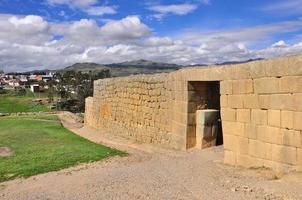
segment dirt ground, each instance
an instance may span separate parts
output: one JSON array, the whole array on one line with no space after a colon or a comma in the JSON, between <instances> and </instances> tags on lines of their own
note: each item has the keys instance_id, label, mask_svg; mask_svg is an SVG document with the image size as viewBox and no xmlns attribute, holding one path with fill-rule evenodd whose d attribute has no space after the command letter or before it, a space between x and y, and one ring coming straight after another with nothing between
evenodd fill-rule
<instances>
[{"instance_id":1,"label":"dirt ground","mask_svg":"<svg viewBox=\"0 0 302 200\"><path fill-rule=\"evenodd\" d=\"M9 149L11 148L5 147L0 147L0 157L6 157L11 156L13 152Z\"/></svg>"},{"instance_id":2,"label":"dirt ground","mask_svg":"<svg viewBox=\"0 0 302 200\"><path fill-rule=\"evenodd\" d=\"M84 164L56 172L52 172L35 176L27 179L19 179L7 182L0 183L0 200L7 200L17 199L24 200L46 199L50 200L55 199L71 200L76 199L102 199L106 200L111 199L150 199L154 200L163 199L188 199L192 200L196 199L218 199L235 200L244 199L285 200L302 199L302 173L292 173L279 178L272 171L264 169L258 169L250 170L228 166L223 164L223 148L222 146L201 150L194 149L184 152L167 150L144 144L137 144L131 141L105 134L95 130L84 127L74 118L66 115L61 117L63 125L77 134L96 142L127 151L130 155L126 157L116 157L94 163Z\"/></svg>"}]
</instances>

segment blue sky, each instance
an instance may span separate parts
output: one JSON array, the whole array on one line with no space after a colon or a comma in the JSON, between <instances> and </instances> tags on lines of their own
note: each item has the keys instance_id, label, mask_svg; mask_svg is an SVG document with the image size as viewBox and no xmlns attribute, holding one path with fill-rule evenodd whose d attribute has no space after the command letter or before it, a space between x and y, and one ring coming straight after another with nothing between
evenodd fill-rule
<instances>
[{"instance_id":1,"label":"blue sky","mask_svg":"<svg viewBox=\"0 0 302 200\"><path fill-rule=\"evenodd\" d=\"M213 63L262 57L271 57L302 53L302 0L252 0L157 0L153 1L143 0L54 0L0 0L0 26L4 28L0 32L0 68L7 70L18 70L42 68L61 68L77 62L93 62L106 63L137 59L147 59L182 64Z\"/></svg>"}]
</instances>

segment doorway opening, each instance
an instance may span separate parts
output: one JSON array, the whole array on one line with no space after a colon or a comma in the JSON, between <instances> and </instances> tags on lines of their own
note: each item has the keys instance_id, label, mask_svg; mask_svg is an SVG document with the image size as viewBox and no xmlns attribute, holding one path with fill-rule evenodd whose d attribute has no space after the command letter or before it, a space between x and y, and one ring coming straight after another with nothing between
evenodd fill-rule
<instances>
[{"instance_id":1,"label":"doorway opening","mask_svg":"<svg viewBox=\"0 0 302 200\"><path fill-rule=\"evenodd\" d=\"M187 141L187 148L195 147L200 148L204 148L212 146L219 145L223 144L223 138L221 122L220 111L220 85L219 81L188 81L188 118Z\"/></svg>"}]
</instances>

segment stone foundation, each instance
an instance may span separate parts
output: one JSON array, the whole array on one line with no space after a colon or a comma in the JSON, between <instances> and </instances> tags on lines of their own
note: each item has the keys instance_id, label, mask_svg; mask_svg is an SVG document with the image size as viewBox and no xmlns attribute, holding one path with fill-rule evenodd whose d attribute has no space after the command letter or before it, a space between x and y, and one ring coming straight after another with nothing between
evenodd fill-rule
<instances>
[{"instance_id":1,"label":"stone foundation","mask_svg":"<svg viewBox=\"0 0 302 200\"><path fill-rule=\"evenodd\" d=\"M120 135L140 142L157 144L167 148L179 149L183 150L196 146L197 142L196 135L195 113L197 104L192 103L192 91L196 93L191 82L208 85L209 81L220 81L220 100L225 156L225 163L249 167L269 167L278 170L302 170L302 60L302 56L291 56L271 60L259 61L236 65L186 68L168 74L131 76L124 78L114 78L95 81L94 96L86 99L85 124L92 127L106 130L110 133ZM204 94L201 89L200 94Z\"/></svg>"}]
</instances>

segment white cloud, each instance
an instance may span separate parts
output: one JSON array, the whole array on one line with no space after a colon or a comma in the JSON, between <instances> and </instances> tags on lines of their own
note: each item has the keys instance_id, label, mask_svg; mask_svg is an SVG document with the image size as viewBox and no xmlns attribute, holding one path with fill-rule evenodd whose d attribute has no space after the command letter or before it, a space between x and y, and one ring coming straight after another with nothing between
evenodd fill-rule
<instances>
[{"instance_id":1,"label":"white cloud","mask_svg":"<svg viewBox=\"0 0 302 200\"><path fill-rule=\"evenodd\" d=\"M47 41L51 38L51 34L49 32L49 26L48 22L44 21L42 17L38 16L29 15L24 17L20 16L0 15L0 40L1 40L13 43L26 44L41 44Z\"/></svg>"},{"instance_id":2,"label":"white cloud","mask_svg":"<svg viewBox=\"0 0 302 200\"><path fill-rule=\"evenodd\" d=\"M160 19L164 17L164 16L168 14L181 15L186 15L192 12L198 8L198 5L194 4L184 3L185 4L180 4L162 5L153 5L148 7L149 10L156 12L157 13L152 16L155 18Z\"/></svg>"},{"instance_id":3,"label":"white cloud","mask_svg":"<svg viewBox=\"0 0 302 200\"><path fill-rule=\"evenodd\" d=\"M272 2L269 4L265 5L260 9L264 11L275 12L283 12L283 14L302 14L302 0L289 0L283 1L285 0L278 0L280 1Z\"/></svg>"},{"instance_id":4,"label":"white cloud","mask_svg":"<svg viewBox=\"0 0 302 200\"><path fill-rule=\"evenodd\" d=\"M91 6L97 3L97 0L47 0L48 3L52 5L67 5L73 8L86 8Z\"/></svg>"},{"instance_id":5,"label":"white cloud","mask_svg":"<svg viewBox=\"0 0 302 200\"><path fill-rule=\"evenodd\" d=\"M277 42L272 45L273 48L280 48L287 47L288 46L285 41L281 40Z\"/></svg>"},{"instance_id":6,"label":"white cloud","mask_svg":"<svg viewBox=\"0 0 302 200\"><path fill-rule=\"evenodd\" d=\"M85 11L90 15L101 16L107 14L116 14L117 12L115 8L116 7L108 6L94 6L96 7L91 7Z\"/></svg>"},{"instance_id":7,"label":"white cloud","mask_svg":"<svg viewBox=\"0 0 302 200\"><path fill-rule=\"evenodd\" d=\"M145 36L149 34L150 30L145 24L141 23L140 19L136 16L128 16L128 17L121 19L123 20L114 21L110 21L103 26L100 31L101 31L103 35L107 38L113 37L117 40L122 40L137 39Z\"/></svg>"},{"instance_id":8,"label":"white cloud","mask_svg":"<svg viewBox=\"0 0 302 200\"><path fill-rule=\"evenodd\" d=\"M107 14L115 14L117 13L116 8L116 6L99 6L95 5L99 2L96 0L47 0L47 2L51 5L66 5L73 9L78 9L82 11L87 13L89 15L97 16L101 16Z\"/></svg>"},{"instance_id":9,"label":"white cloud","mask_svg":"<svg viewBox=\"0 0 302 200\"><path fill-rule=\"evenodd\" d=\"M302 40L294 44L287 43L284 40L271 42L271 36L277 33L288 32L293 32L302 29L302 21L294 21L226 31L201 33L197 31L188 33L183 33L174 38L165 36L160 37L153 34L148 26L141 21L138 16L129 16L119 20L109 21L101 26L96 21L87 19L66 23L51 23L38 16L24 16L0 15L0 67L4 67L5 71L22 71L45 68L54 69L61 68L79 62L90 62L105 63L120 62L128 60L141 59L148 59L156 61L176 63L180 64L213 63L229 61L248 60L246 59L262 57L266 58L283 55L302 53ZM266 41L267 48L255 50L250 47L256 44L260 41Z\"/></svg>"},{"instance_id":10,"label":"white cloud","mask_svg":"<svg viewBox=\"0 0 302 200\"><path fill-rule=\"evenodd\" d=\"M196 31L192 31L188 33L183 34L179 36L183 40L188 44L195 45L205 44L203 43L210 44L211 48L216 48L220 46L224 46L233 43L243 43L247 44L256 43L262 41L266 41L275 34L279 34L293 32L298 30L302 30L302 23L301 19L296 21L290 21L272 24L268 24L259 26L244 28L239 29L235 30L230 30L215 32L207 32L205 33Z\"/></svg>"},{"instance_id":11,"label":"white cloud","mask_svg":"<svg viewBox=\"0 0 302 200\"><path fill-rule=\"evenodd\" d=\"M145 45L150 46L166 46L173 45L174 43L174 42L171 38L167 37L152 37L148 38L145 42Z\"/></svg>"}]
</instances>

